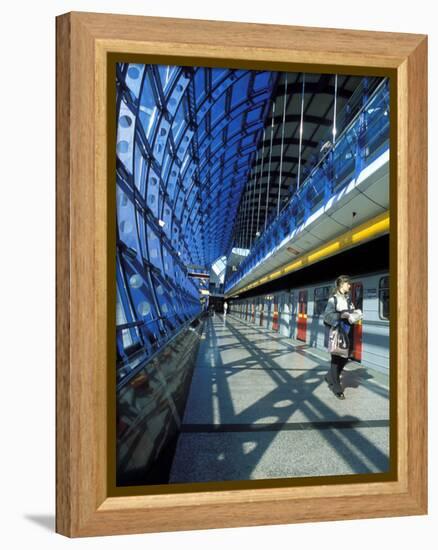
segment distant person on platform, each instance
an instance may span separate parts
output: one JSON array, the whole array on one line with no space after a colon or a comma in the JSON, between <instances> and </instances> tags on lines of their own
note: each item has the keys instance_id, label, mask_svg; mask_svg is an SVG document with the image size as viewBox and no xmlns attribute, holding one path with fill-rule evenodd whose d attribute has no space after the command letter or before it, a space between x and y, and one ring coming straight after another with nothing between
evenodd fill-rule
<instances>
[{"instance_id":1,"label":"distant person on platform","mask_svg":"<svg viewBox=\"0 0 438 550\"><path fill-rule=\"evenodd\" d=\"M224 307L224 316L225 318L227 313L228 307L228 305L226 301L224 303L223 309Z\"/></svg>"}]
</instances>

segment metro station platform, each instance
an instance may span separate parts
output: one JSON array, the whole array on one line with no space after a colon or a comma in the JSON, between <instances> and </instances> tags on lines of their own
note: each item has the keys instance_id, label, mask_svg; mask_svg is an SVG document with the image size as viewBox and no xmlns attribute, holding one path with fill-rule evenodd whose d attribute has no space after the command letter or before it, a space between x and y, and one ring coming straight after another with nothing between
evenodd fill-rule
<instances>
[{"instance_id":1,"label":"metro station platform","mask_svg":"<svg viewBox=\"0 0 438 550\"><path fill-rule=\"evenodd\" d=\"M291 339L242 321L229 314L226 318L218 314L206 320L169 481L173 483L281 478L386 472L389 468L389 386L387 377L350 361L344 369L342 383L346 399L342 401L336 398L324 380L330 361L330 355Z\"/></svg>"}]
</instances>

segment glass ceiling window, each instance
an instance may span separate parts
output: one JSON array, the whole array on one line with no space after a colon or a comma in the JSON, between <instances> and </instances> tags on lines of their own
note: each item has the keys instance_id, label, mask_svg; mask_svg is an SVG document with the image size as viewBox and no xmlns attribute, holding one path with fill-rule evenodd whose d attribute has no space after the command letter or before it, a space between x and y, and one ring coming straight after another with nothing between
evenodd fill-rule
<instances>
[{"instance_id":1,"label":"glass ceiling window","mask_svg":"<svg viewBox=\"0 0 438 550\"><path fill-rule=\"evenodd\" d=\"M224 282L225 273L226 269L226 256L223 256L213 263L212 268L213 273L215 274L221 284L225 283Z\"/></svg>"}]
</instances>

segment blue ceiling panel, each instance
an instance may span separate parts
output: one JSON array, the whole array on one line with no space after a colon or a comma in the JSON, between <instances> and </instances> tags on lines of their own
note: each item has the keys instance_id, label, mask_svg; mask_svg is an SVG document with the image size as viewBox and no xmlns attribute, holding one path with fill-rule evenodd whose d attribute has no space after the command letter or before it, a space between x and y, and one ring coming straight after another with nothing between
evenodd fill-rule
<instances>
[{"instance_id":1,"label":"blue ceiling panel","mask_svg":"<svg viewBox=\"0 0 438 550\"><path fill-rule=\"evenodd\" d=\"M235 212L248 179L256 148L261 138L261 129L264 125L269 102L278 78L278 73L217 68L193 68L136 64L124 66L117 74L131 93L133 104L119 107L119 112L117 154L128 172L134 174L135 187L159 225L165 228L164 234L175 235L184 243L184 252L188 263L210 267L217 258L225 255L231 243ZM172 205L173 215L169 215L167 205ZM136 147L137 135L142 142Z\"/></svg>"}]
</instances>

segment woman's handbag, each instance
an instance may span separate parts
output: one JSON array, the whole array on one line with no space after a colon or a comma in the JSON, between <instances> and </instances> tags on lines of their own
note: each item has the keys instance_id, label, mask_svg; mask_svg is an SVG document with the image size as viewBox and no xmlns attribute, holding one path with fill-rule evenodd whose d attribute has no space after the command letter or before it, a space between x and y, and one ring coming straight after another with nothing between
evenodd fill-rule
<instances>
[{"instance_id":1,"label":"woman's handbag","mask_svg":"<svg viewBox=\"0 0 438 550\"><path fill-rule=\"evenodd\" d=\"M348 335L340 324L330 328L329 337L328 350L331 354L340 356L345 358L349 358L349 344L350 346Z\"/></svg>"}]
</instances>

